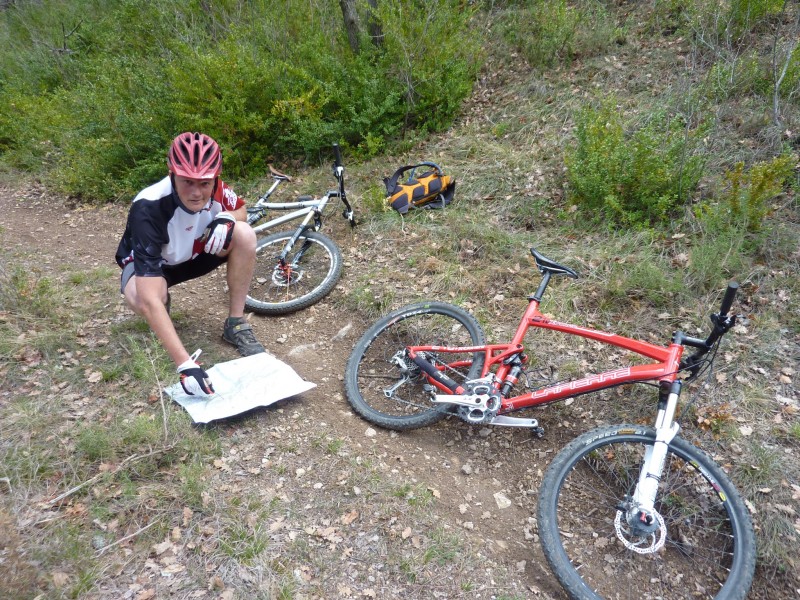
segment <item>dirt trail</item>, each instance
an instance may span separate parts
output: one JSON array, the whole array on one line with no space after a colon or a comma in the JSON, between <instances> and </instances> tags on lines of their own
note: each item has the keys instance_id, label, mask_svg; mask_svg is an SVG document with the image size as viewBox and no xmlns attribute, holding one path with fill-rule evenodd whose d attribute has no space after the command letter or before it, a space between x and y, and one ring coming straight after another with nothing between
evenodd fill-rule
<instances>
[{"instance_id":1,"label":"dirt trail","mask_svg":"<svg viewBox=\"0 0 800 600\"><path fill-rule=\"evenodd\" d=\"M562 591L547 569L532 530L537 487L555 444L573 436L555 428L541 441L524 431L499 428L473 428L456 420L401 435L372 428L348 409L342 382L346 359L366 324L334 307L348 287L349 264L337 289L321 303L295 315L273 318L250 315L256 334L269 350L318 387L273 409L259 410L224 424L223 460L241 461L244 448L248 456L270 456L275 437L292 436L299 448L294 458L298 465L309 463L303 447L322 431L344 441L344 445L373 458L388 477L435 490L436 500L430 507L437 522L465 537L482 564L469 565L468 570L481 570L485 583L464 596L473 598L514 597L564 598ZM4 250L25 262L34 261L46 275L109 267L118 278L113 256L126 219L127 206L118 205L95 208L68 208L64 201L36 188L0 190L0 221ZM210 354L225 360L235 358L233 349L218 340L226 305L223 276L217 274L173 289L173 309L190 316L197 329L189 335L210 346ZM455 583L465 566L441 566L442 597L461 597L463 593ZM363 245L357 233L335 236L347 263ZM222 488L242 483L235 470L215 473ZM321 583L332 597L347 597L339 581ZM273 489L276 483L265 471L249 484ZM125 312L120 297L109 298L109 315ZM410 584L402 593L403 597L430 597ZM370 547L354 563L367 564L374 561ZM308 502L324 520L324 504ZM493 573L503 572L503 581L492 581ZM347 580L347 569L342 569L342 579ZM330 489L323 478L322 490ZM501 498L512 500L507 507Z\"/></svg>"}]
</instances>

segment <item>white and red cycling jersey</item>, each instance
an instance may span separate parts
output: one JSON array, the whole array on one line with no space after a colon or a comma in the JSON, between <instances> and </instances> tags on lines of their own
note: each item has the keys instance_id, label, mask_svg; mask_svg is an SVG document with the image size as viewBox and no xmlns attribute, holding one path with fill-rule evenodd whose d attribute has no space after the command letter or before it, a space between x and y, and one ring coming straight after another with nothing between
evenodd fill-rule
<instances>
[{"instance_id":1,"label":"white and red cycling jersey","mask_svg":"<svg viewBox=\"0 0 800 600\"><path fill-rule=\"evenodd\" d=\"M204 243L199 239L209 224L219 212L236 210L245 204L222 180L218 181L209 203L198 213L190 213L182 206L172 185L171 178L167 176L157 183L141 191L134 199L129 212L126 228L118 247L115 258L119 266L123 267L133 261L135 276L159 276L163 274L162 266L172 266L187 262L202 252Z\"/></svg>"}]
</instances>

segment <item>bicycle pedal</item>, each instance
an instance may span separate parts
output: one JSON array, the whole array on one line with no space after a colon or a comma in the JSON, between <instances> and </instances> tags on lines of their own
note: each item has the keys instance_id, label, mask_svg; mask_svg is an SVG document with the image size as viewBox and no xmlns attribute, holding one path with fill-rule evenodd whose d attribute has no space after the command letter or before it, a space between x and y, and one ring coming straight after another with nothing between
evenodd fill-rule
<instances>
[{"instance_id":1,"label":"bicycle pedal","mask_svg":"<svg viewBox=\"0 0 800 600\"><path fill-rule=\"evenodd\" d=\"M534 419L511 417L503 415L497 415L492 420L487 422L486 424L512 427L519 427L535 429L541 429L538 425L538 421Z\"/></svg>"}]
</instances>

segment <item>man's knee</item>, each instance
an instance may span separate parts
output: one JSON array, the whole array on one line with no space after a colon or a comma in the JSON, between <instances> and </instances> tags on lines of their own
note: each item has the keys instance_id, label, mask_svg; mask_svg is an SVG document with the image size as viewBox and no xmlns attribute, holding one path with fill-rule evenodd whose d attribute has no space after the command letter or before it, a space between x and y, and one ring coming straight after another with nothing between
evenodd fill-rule
<instances>
[{"instance_id":1,"label":"man's knee","mask_svg":"<svg viewBox=\"0 0 800 600\"><path fill-rule=\"evenodd\" d=\"M126 283L123 292L123 297L128 307L135 313L139 315L143 314L143 308L141 297L138 292L136 284L137 280L137 276L133 275ZM162 303L167 304L169 297L166 280L162 280L164 284L160 294Z\"/></svg>"},{"instance_id":2,"label":"man's knee","mask_svg":"<svg viewBox=\"0 0 800 600\"><path fill-rule=\"evenodd\" d=\"M256 235L253 229L248 223L241 221L236 222L231 240L231 244L226 252L218 254L221 256L225 256L234 251L239 252L245 251L254 253L256 245Z\"/></svg>"}]
</instances>

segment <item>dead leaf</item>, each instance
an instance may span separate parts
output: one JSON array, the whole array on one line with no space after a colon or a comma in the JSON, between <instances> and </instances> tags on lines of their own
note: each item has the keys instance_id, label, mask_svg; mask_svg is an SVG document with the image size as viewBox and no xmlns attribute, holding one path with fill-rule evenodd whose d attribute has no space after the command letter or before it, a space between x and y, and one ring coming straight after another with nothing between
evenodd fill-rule
<instances>
[{"instance_id":1,"label":"dead leaf","mask_svg":"<svg viewBox=\"0 0 800 600\"><path fill-rule=\"evenodd\" d=\"M56 588L61 588L65 586L69 583L69 579L70 579L69 575L63 572L54 572L51 577Z\"/></svg>"},{"instance_id":2,"label":"dead leaf","mask_svg":"<svg viewBox=\"0 0 800 600\"><path fill-rule=\"evenodd\" d=\"M791 484L792 489L794 490L792 496L792 500L800 500L800 486L799 486L795 484Z\"/></svg>"},{"instance_id":3,"label":"dead leaf","mask_svg":"<svg viewBox=\"0 0 800 600\"><path fill-rule=\"evenodd\" d=\"M80 516L86 513L87 511L86 505L81 503L77 503L70 506L65 511L67 516Z\"/></svg>"},{"instance_id":4,"label":"dead leaf","mask_svg":"<svg viewBox=\"0 0 800 600\"><path fill-rule=\"evenodd\" d=\"M349 525L355 521L358 518L359 514L357 510L352 510L351 512L347 513L340 518L340 522L345 525Z\"/></svg>"},{"instance_id":5,"label":"dead leaf","mask_svg":"<svg viewBox=\"0 0 800 600\"><path fill-rule=\"evenodd\" d=\"M161 572L162 576L168 576L176 574L186 570L186 567L183 565L175 563L168 566L164 568Z\"/></svg>"},{"instance_id":6,"label":"dead leaf","mask_svg":"<svg viewBox=\"0 0 800 600\"><path fill-rule=\"evenodd\" d=\"M170 540L166 540L161 543L153 546L153 550L156 555L160 555L164 553L172 548L172 543Z\"/></svg>"},{"instance_id":7,"label":"dead leaf","mask_svg":"<svg viewBox=\"0 0 800 600\"><path fill-rule=\"evenodd\" d=\"M155 597L155 589L147 589L142 591L136 596L136 600L149 600Z\"/></svg>"},{"instance_id":8,"label":"dead leaf","mask_svg":"<svg viewBox=\"0 0 800 600\"><path fill-rule=\"evenodd\" d=\"M225 585L221 577L215 574L209 581L209 589L212 591L220 591L225 589Z\"/></svg>"},{"instance_id":9,"label":"dead leaf","mask_svg":"<svg viewBox=\"0 0 800 600\"><path fill-rule=\"evenodd\" d=\"M411 535L412 531L410 527L407 527L402 531L401 536L403 540L408 539Z\"/></svg>"},{"instance_id":10,"label":"dead leaf","mask_svg":"<svg viewBox=\"0 0 800 600\"><path fill-rule=\"evenodd\" d=\"M96 383L102 380L103 376L101 372L97 371L94 371L89 373L86 378L89 383Z\"/></svg>"}]
</instances>

